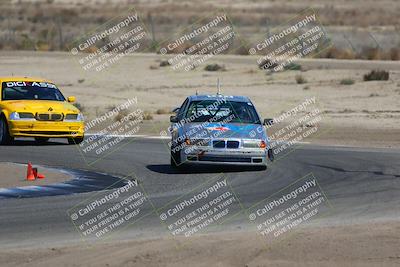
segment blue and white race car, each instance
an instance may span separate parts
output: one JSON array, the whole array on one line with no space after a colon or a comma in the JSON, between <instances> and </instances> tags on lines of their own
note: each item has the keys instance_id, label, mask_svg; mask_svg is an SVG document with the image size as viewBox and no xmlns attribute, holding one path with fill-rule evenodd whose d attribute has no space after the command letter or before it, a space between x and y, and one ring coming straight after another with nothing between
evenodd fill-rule
<instances>
[{"instance_id":1,"label":"blue and white race car","mask_svg":"<svg viewBox=\"0 0 400 267\"><path fill-rule=\"evenodd\" d=\"M267 159L273 160L273 153L268 140L265 125L272 125L272 119L266 119L262 122L254 106L248 97L240 96L228 96L217 94L215 95L194 95L186 98L181 107L174 109L175 115L170 117L171 126L170 130L172 138L170 145L171 149L171 165L178 168L184 164L226 164L257 166L266 170Z\"/></svg>"}]
</instances>

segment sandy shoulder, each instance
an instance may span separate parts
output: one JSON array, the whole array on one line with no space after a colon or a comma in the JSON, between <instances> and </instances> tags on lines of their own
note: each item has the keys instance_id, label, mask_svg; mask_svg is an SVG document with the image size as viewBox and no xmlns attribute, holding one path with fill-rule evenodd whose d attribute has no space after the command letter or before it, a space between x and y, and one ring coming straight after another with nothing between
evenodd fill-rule
<instances>
[{"instance_id":1,"label":"sandy shoulder","mask_svg":"<svg viewBox=\"0 0 400 267\"><path fill-rule=\"evenodd\" d=\"M205 235L188 239L177 239L173 240L169 238L152 240L115 242L100 244L83 243L71 245L67 247L56 247L43 249L1 250L0 255L0 261L10 266L171 266L331 266L400 266L400 253L398 249L400 242L400 222L389 222L377 224L369 224L311 228L301 228L283 241L266 246L264 240L253 232Z\"/></svg>"},{"instance_id":2,"label":"sandy shoulder","mask_svg":"<svg viewBox=\"0 0 400 267\"><path fill-rule=\"evenodd\" d=\"M26 186L39 185L44 185L58 183L73 179L72 177L66 173L57 171L53 169L49 169L33 165L33 167L38 167L38 172L45 175L45 179L37 179L33 181L26 181L27 169L27 165L25 164L4 163L0 163L0 171L1 175L0 180L0 188L6 188Z\"/></svg>"}]
</instances>

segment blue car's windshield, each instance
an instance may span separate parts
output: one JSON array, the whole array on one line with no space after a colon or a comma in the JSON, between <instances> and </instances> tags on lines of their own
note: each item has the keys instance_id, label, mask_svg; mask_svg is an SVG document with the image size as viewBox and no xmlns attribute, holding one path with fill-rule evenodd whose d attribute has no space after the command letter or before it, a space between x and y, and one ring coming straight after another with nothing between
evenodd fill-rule
<instances>
[{"instance_id":1,"label":"blue car's windshield","mask_svg":"<svg viewBox=\"0 0 400 267\"><path fill-rule=\"evenodd\" d=\"M61 101L65 101L64 97L57 87L53 84L42 82L3 82L2 89L2 100L44 100Z\"/></svg>"},{"instance_id":2,"label":"blue car's windshield","mask_svg":"<svg viewBox=\"0 0 400 267\"><path fill-rule=\"evenodd\" d=\"M218 102L211 100L206 100L202 101L195 101L191 102L187 111L185 115L186 120L193 122L218 122L222 121L234 123L242 123L261 124L259 117L254 107L251 103L247 102L226 101L222 102Z\"/></svg>"}]
</instances>

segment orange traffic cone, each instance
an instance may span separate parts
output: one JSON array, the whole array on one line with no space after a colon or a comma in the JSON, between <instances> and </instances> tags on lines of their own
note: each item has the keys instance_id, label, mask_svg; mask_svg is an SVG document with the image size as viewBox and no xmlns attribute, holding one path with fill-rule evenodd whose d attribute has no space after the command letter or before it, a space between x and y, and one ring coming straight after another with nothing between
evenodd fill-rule
<instances>
[{"instance_id":1,"label":"orange traffic cone","mask_svg":"<svg viewBox=\"0 0 400 267\"><path fill-rule=\"evenodd\" d=\"M38 168L33 168L33 173L35 178L38 179L44 179L45 177L45 175L40 173L38 173Z\"/></svg>"},{"instance_id":2,"label":"orange traffic cone","mask_svg":"<svg viewBox=\"0 0 400 267\"><path fill-rule=\"evenodd\" d=\"M27 175L26 180L31 181L35 180L35 176L33 170L32 165L29 161L28 163L27 170Z\"/></svg>"}]
</instances>

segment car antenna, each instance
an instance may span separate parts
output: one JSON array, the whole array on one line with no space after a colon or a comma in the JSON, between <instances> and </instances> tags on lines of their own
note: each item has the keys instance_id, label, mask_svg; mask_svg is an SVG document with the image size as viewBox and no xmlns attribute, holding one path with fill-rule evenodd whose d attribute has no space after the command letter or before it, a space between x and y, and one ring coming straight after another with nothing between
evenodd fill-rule
<instances>
[{"instance_id":1,"label":"car antenna","mask_svg":"<svg viewBox=\"0 0 400 267\"><path fill-rule=\"evenodd\" d=\"M196 95L198 95L198 89L196 89Z\"/></svg>"},{"instance_id":2,"label":"car antenna","mask_svg":"<svg viewBox=\"0 0 400 267\"><path fill-rule=\"evenodd\" d=\"M217 90L217 95L221 95L220 90L220 81L218 77L217 80L217 88L218 92Z\"/></svg>"}]
</instances>

